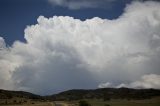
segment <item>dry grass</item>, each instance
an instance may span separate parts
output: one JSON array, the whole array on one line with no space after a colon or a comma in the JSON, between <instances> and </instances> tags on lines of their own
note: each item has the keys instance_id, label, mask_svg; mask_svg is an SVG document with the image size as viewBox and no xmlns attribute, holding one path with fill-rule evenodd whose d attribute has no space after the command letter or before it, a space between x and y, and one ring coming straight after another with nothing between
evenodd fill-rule
<instances>
[{"instance_id":1,"label":"dry grass","mask_svg":"<svg viewBox=\"0 0 160 106\"><path fill-rule=\"evenodd\" d=\"M41 101L36 100L38 101L34 100L33 100L22 98L14 98L10 99L0 99L0 106L55 106L53 102Z\"/></svg>"},{"instance_id":2,"label":"dry grass","mask_svg":"<svg viewBox=\"0 0 160 106\"><path fill-rule=\"evenodd\" d=\"M49 102L38 102L40 103L29 104L25 104L13 105L0 105L1 106L55 106L53 103Z\"/></svg>"},{"instance_id":3,"label":"dry grass","mask_svg":"<svg viewBox=\"0 0 160 106\"><path fill-rule=\"evenodd\" d=\"M155 97L157 98L142 100L131 100L117 99L112 100L108 101L106 101L95 99L91 99L85 100L88 101L89 104L91 104L91 106L160 106L160 97ZM70 103L75 105L73 106L78 106L78 101L73 101Z\"/></svg>"},{"instance_id":4,"label":"dry grass","mask_svg":"<svg viewBox=\"0 0 160 106\"><path fill-rule=\"evenodd\" d=\"M91 99L85 100L88 101L89 104L91 104L91 106L160 106L160 97L155 97L157 98L142 100L130 100L120 99L116 99L108 101L105 101L97 99ZM20 104L10 105L9 104L7 105L0 105L1 106L55 106L54 102L44 102L34 101L30 101L24 104ZM56 105L59 106L78 106L78 102L80 101L73 101L69 102L61 101L57 102L59 101L56 101Z\"/></svg>"}]
</instances>

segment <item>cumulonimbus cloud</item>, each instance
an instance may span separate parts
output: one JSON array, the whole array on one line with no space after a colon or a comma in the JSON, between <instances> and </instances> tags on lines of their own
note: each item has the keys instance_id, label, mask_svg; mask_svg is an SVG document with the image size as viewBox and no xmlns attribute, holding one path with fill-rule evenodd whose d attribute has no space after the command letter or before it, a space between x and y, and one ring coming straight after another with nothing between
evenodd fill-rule
<instances>
[{"instance_id":1,"label":"cumulonimbus cloud","mask_svg":"<svg viewBox=\"0 0 160 106\"><path fill-rule=\"evenodd\" d=\"M26 43L15 41L11 47L7 47L3 38L0 38L0 78L1 88L6 89L26 90L31 92L45 94L69 89L80 88L96 88L101 82L109 82L114 85L118 85L122 83L129 83L137 81L137 79L145 75L153 74L158 76L160 73L160 30L160 3L148 1L149 2L134 2L126 7L125 11L119 18L114 20L102 19L97 17L83 21L67 16L66 17L60 16L55 16L51 18L46 18L41 15L38 19L38 24L29 26L25 30L25 35ZM146 79L142 79L144 80L139 82L145 82ZM156 77L155 80L159 80ZM149 87L155 87L154 85Z\"/></svg>"}]
</instances>

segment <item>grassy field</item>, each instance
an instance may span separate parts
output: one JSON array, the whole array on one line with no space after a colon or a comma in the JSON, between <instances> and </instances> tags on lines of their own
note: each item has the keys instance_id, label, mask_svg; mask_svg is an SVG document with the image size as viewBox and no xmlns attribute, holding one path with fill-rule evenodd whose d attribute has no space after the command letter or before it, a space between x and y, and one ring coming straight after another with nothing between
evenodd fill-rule
<instances>
[{"instance_id":1,"label":"grassy field","mask_svg":"<svg viewBox=\"0 0 160 106\"><path fill-rule=\"evenodd\" d=\"M0 105L1 106L56 106L54 104L47 102L43 102L41 103L30 104L26 104L16 105Z\"/></svg>"},{"instance_id":2,"label":"grassy field","mask_svg":"<svg viewBox=\"0 0 160 106\"><path fill-rule=\"evenodd\" d=\"M90 104L92 105L90 106L160 106L160 97L155 97L157 98L142 100L112 100L108 101L98 100L97 99L93 100L85 100ZM78 101L74 101L74 102L71 103L74 104L78 105Z\"/></svg>"},{"instance_id":3,"label":"grassy field","mask_svg":"<svg viewBox=\"0 0 160 106\"><path fill-rule=\"evenodd\" d=\"M160 106L160 97L157 97L155 98L143 100L128 100L118 99L114 99L107 101L105 101L97 99L85 99L85 101L86 101L92 106ZM1 106L54 106L56 105L52 102L33 102L32 100L32 103L23 104L9 105L0 105ZM78 106L78 102L80 101L72 101L70 102L60 101L55 103L57 103L57 106Z\"/></svg>"},{"instance_id":4,"label":"grassy field","mask_svg":"<svg viewBox=\"0 0 160 106\"><path fill-rule=\"evenodd\" d=\"M51 102L47 101L49 102L45 101L38 101L32 100L21 98L14 98L10 99L0 99L0 106L55 106L54 102Z\"/></svg>"}]
</instances>

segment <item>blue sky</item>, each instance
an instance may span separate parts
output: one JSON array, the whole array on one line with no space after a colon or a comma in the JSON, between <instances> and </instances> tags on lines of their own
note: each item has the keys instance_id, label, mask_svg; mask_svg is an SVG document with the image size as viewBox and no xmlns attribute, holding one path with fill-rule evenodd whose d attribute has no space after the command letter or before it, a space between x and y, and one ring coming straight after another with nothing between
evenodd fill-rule
<instances>
[{"instance_id":1,"label":"blue sky","mask_svg":"<svg viewBox=\"0 0 160 106\"><path fill-rule=\"evenodd\" d=\"M105 18L110 19L114 19L121 15L122 14L126 4L130 3L132 1L130 0L117 0L110 4L106 2L104 3L105 5L102 9L101 7L93 8L86 8L74 9L70 9L66 7L56 5L52 5L48 0L0 0L0 34L5 40L8 45L10 45L16 40L25 41L24 36L24 30L28 24L29 25L36 24L37 22L37 18L41 15L45 16L46 17L51 17L55 15L60 16L71 16L75 18L83 20L88 19L95 17Z\"/></svg>"}]
</instances>

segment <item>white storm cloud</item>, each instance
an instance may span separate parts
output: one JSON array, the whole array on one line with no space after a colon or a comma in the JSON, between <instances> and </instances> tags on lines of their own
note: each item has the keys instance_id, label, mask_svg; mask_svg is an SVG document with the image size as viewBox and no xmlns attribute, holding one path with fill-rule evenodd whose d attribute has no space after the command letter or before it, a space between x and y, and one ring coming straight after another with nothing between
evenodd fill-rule
<instances>
[{"instance_id":1,"label":"white storm cloud","mask_svg":"<svg viewBox=\"0 0 160 106\"><path fill-rule=\"evenodd\" d=\"M146 75L142 76L141 80L140 81L136 81L129 84L130 85L125 85L133 88L153 88L160 89L160 75L150 74L151 75Z\"/></svg>"},{"instance_id":2,"label":"white storm cloud","mask_svg":"<svg viewBox=\"0 0 160 106\"><path fill-rule=\"evenodd\" d=\"M142 88L151 88L160 89L160 75L152 74L148 74L150 75L145 75L143 76L137 81L129 83L123 83L118 85L114 85L111 83L110 82L98 84L100 85L97 87L101 88L112 87L119 88L123 87L132 88L139 88L137 89Z\"/></svg>"},{"instance_id":3,"label":"white storm cloud","mask_svg":"<svg viewBox=\"0 0 160 106\"><path fill-rule=\"evenodd\" d=\"M11 47L6 47L3 38L0 38L0 61L0 78L1 88L9 89L24 90L36 93L45 94L56 92L69 89L82 88L96 88L100 83L107 82L111 82L105 85L110 86L112 83L114 85L136 82L137 79L143 76L152 74L159 75L160 63L160 12L160 3L148 1L149 2L134 2L126 7L125 11L119 18L114 20L102 19L97 17L83 21L67 16L66 17L60 16L55 16L51 18L46 18L41 16L37 19L38 23L35 25L28 26L25 30L25 38L27 42L25 43L16 40ZM160 80L156 78L153 80ZM138 84L142 85L144 84L140 83ZM143 80L139 82L143 82Z\"/></svg>"},{"instance_id":4,"label":"white storm cloud","mask_svg":"<svg viewBox=\"0 0 160 106\"><path fill-rule=\"evenodd\" d=\"M106 83L100 83L98 86L98 88L104 88L113 87L112 83L108 82Z\"/></svg>"}]
</instances>

